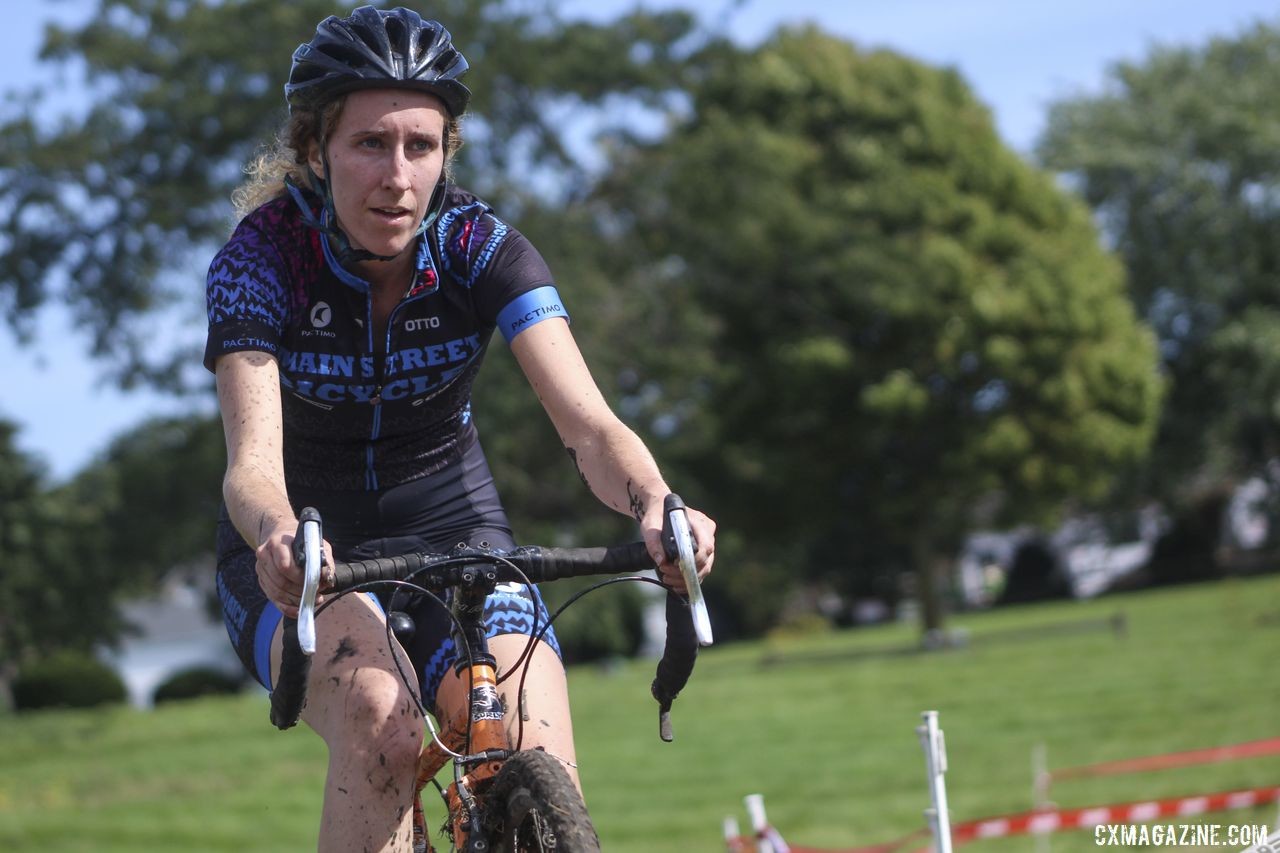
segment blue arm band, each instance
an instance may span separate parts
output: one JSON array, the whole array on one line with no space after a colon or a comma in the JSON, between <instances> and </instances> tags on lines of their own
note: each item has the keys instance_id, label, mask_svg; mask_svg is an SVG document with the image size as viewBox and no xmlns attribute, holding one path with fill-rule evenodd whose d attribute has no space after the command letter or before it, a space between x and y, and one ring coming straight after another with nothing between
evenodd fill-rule
<instances>
[{"instance_id":1,"label":"blue arm band","mask_svg":"<svg viewBox=\"0 0 1280 853\"><path fill-rule=\"evenodd\" d=\"M568 315L562 304L559 294L553 285L544 285L519 296L502 309L497 318L497 324L508 344L519 333L543 320L555 317L561 317L568 320Z\"/></svg>"}]
</instances>

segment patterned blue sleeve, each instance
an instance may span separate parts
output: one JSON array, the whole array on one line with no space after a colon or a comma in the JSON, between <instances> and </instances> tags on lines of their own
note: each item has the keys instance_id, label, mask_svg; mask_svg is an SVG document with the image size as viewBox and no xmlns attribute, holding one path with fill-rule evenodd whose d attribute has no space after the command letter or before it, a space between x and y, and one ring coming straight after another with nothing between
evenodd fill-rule
<instances>
[{"instance_id":1,"label":"patterned blue sleeve","mask_svg":"<svg viewBox=\"0 0 1280 853\"><path fill-rule=\"evenodd\" d=\"M568 321L568 314L553 282L551 273L543 257L525 236L495 216L487 205L477 199L449 210L442 216L437 233L438 244L447 272L470 293L480 319L500 330L508 342L521 332L544 320L560 316Z\"/></svg>"},{"instance_id":2,"label":"patterned blue sleeve","mask_svg":"<svg viewBox=\"0 0 1280 853\"><path fill-rule=\"evenodd\" d=\"M277 355L288 314L289 300L278 253L261 231L246 221L236 231L232 238L213 259L207 276L206 297L208 320L208 335L204 358L205 367L212 371L218 356L238 351L255 350Z\"/></svg>"}]
</instances>

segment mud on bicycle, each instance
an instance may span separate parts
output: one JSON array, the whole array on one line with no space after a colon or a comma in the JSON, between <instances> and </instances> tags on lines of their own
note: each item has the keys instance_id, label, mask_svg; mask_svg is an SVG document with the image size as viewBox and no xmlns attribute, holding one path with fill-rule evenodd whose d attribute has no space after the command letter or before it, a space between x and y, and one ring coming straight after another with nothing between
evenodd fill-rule
<instances>
[{"instance_id":1,"label":"mud on bicycle","mask_svg":"<svg viewBox=\"0 0 1280 853\"><path fill-rule=\"evenodd\" d=\"M459 548L448 554L417 553L330 565L323 561L321 516L311 508L302 511L294 543L295 559L304 570L303 593L297 619L284 619L284 658L271 702L271 721L282 730L296 725L304 704L312 654L316 647L316 616L341 595L359 591L398 589L428 596L450 613L453 637L460 652L455 669L470 690L470 702L455 718L434 724L415 687L417 679L396 664L431 733L419 758L414 799L414 853L432 852L421 794L431 784L442 796L448 814L443 829L452 849L472 853L531 851L599 851L599 842L578 790L556 758L541 750L520 750L525 714L521 713L514 743L503 724L505 712L497 686L506 679L520 677L520 699L530 651L560 613L593 590L622 581L662 584L654 578L625 574L655 567L642 541L608 548L555 549L526 546L505 553L483 548ZM681 498L669 494L664 503L663 547L669 559L680 567L686 595L666 589L667 640L650 690L659 705L659 735L665 742L674 739L669 710L692 672L698 647L712 643L712 633L694 562L695 545ZM532 631L527 651L508 672L499 674L488 646L483 621L485 599L501 583L530 584L585 575L615 575L580 592ZM386 620L389 644L398 631L413 630L393 611ZM454 780L445 788L435 778L451 760ZM323 589L328 599L317 607L317 595Z\"/></svg>"}]
</instances>

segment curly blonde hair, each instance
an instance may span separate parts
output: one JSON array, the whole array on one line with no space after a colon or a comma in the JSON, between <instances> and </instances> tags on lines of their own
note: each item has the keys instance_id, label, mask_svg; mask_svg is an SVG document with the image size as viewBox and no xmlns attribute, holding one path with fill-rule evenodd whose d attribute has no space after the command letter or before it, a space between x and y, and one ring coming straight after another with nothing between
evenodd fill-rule
<instances>
[{"instance_id":1,"label":"curly blonde hair","mask_svg":"<svg viewBox=\"0 0 1280 853\"><path fill-rule=\"evenodd\" d=\"M315 110L295 110L273 140L261 149L244 170L249 178L234 190L231 197L237 221L263 205L287 194L285 179L289 177L296 186L311 187L311 174L308 158L313 146L321 144L338 124L346 99L344 95ZM450 173L449 164L462 142L460 123L457 118L449 117L445 137L446 174Z\"/></svg>"}]
</instances>

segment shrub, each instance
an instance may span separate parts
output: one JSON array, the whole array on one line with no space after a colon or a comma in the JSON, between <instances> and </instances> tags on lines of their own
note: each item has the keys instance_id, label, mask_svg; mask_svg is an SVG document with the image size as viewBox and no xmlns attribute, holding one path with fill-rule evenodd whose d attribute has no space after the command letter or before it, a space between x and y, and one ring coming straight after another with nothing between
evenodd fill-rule
<instances>
[{"instance_id":1,"label":"shrub","mask_svg":"<svg viewBox=\"0 0 1280 853\"><path fill-rule=\"evenodd\" d=\"M766 637L771 640L779 640L815 636L830 632L833 627L832 621L820 613L810 611L788 613L773 627L766 633Z\"/></svg>"},{"instance_id":2,"label":"shrub","mask_svg":"<svg viewBox=\"0 0 1280 853\"><path fill-rule=\"evenodd\" d=\"M1030 539L1020 544L1016 550L1003 588L997 600L997 606L1071 598L1072 586L1060 561L1048 543L1039 539Z\"/></svg>"},{"instance_id":3,"label":"shrub","mask_svg":"<svg viewBox=\"0 0 1280 853\"><path fill-rule=\"evenodd\" d=\"M1191 500L1185 508L1175 514L1168 530L1156 541L1151 558L1147 566L1147 575L1152 585L1168 585L1215 579L1222 577L1222 571L1216 557L1220 543L1222 523L1229 497L1225 491L1214 491Z\"/></svg>"},{"instance_id":4,"label":"shrub","mask_svg":"<svg viewBox=\"0 0 1280 853\"><path fill-rule=\"evenodd\" d=\"M223 671L207 666L198 666L182 670L169 677L157 688L153 696L153 702L157 705L170 701L191 699L211 695L224 695L238 693L242 686L242 680L232 676Z\"/></svg>"},{"instance_id":5,"label":"shrub","mask_svg":"<svg viewBox=\"0 0 1280 853\"><path fill-rule=\"evenodd\" d=\"M13 682L12 691L15 710L22 711L61 707L84 708L123 702L126 697L125 685L119 676L111 667L84 653L62 652L23 667Z\"/></svg>"}]
</instances>

